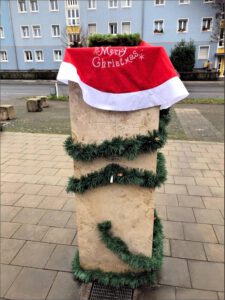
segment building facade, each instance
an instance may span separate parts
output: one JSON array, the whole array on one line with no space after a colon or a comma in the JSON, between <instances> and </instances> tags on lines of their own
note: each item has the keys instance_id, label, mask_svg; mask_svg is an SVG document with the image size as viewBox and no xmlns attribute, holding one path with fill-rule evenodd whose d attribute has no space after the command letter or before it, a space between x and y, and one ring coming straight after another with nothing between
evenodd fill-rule
<instances>
[{"instance_id":1,"label":"building facade","mask_svg":"<svg viewBox=\"0 0 225 300\"><path fill-rule=\"evenodd\" d=\"M1 0L1 21L0 28L1 48L0 57L2 70L58 69L67 45L79 43L80 38L95 33L113 34L122 33L140 33L143 39L153 45L159 45L164 47L169 55L175 44L183 39L187 41L193 40L196 46L196 68L202 68L206 60L213 62L213 67L218 68L222 77L224 72L224 45L223 32L220 33L221 37L219 42L212 42L212 35L216 21L215 17L216 11L212 5L215 0L99 0L18 0L14 1L8 0Z\"/></svg>"}]
</instances>

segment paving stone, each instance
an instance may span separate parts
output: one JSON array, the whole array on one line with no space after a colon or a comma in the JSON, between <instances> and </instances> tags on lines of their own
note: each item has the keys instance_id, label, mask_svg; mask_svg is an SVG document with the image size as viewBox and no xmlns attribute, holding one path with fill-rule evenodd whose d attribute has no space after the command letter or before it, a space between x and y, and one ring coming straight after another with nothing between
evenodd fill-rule
<instances>
[{"instance_id":1,"label":"paving stone","mask_svg":"<svg viewBox=\"0 0 225 300\"><path fill-rule=\"evenodd\" d=\"M217 243L217 241L212 225L204 224L200 224L184 223L183 226L184 230L185 240L197 241L202 242Z\"/></svg>"},{"instance_id":2,"label":"paving stone","mask_svg":"<svg viewBox=\"0 0 225 300\"><path fill-rule=\"evenodd\" d=\"M218 178L216 177L222 178L223 176L220 172L220 171L205 170L202 171L204 177L214 177Z\"/></svg>"},{"instance_id":3,"label":"paving stone","mask_svg":"<svg viewBox=\"0 0 225 300\"><path fill-rule=\"evenodd\" d=\"M23 196L22 194L12 193L1 193L0 198L1 196L1 205L14 205L14 204L19 198Z\"/></svg>"},{"instance_id":4,"label":"paving stone","mask_svg":"<svg viewBox=\"0 0 225 300\"><path fill-rule=\"evenodd\" d=\"M52 197L48 196L46 197L45 197L43 201L40 203L38 207L41 208L57 210L63 209L62 208L65 204L67 200L67 198L57 197Z\"/></svg>"},{"instance_id":5,"label":"paving stone","mask_svg":"<svg viewBox=\"0 0 225 300\"><path fill-rule=\"evenodd\" d=\"M19 199L16 203L15 205L18 206L29 207L33 207L33 208L37 207L44 197L45 196L35 195L25 195Z\"/></svg>"},{"instance_id":6,"label":"paving stone","mask_svg":"<svg viewBox=\"0 0 225 300\"><path fill-rule=\"evenodd\" d=\"M224 262L224 246L220 244L204 244L204 246L207 258L209 261L220 262Z\"/></svg>"},{"instance_id":7,"label":"paving stone","mask_svg":"<svg viewBox=\"0 0 225 300\"><path fill-rule=\"evenodd\" d=\"M195 177L195 182L196 180L197 185L202 186L218 186L218 184L215 178L205 177Z\"/></svg>"},{"instance_id":8,"label":"paving stone","mask_svg":"<svg viewBox=\"0 0 225 300\"><path fill-rule=\"evenodd\" d=\"M163 244L163 254L166 256L171 256L170 244L170 240L169 239L165 239L164 237Z\"/></svg>"},{"instance_id":9,"label":"paving stone","mask_svg":"<svg viewBox=\"0 0 225 300\"><path fill-rule=\"evenodd\" d=\"M182 175L182 173L181 169L169 167L167 167L168 174L171 176L178 175L176 176Z\"/></svg>"},{"instance_id":10,"label":"paving stone","mask_svg":"<svg viewBox=\"0 0 225 300\"><path fill-rule=\"evenodd\" d=\"M10 221L18 214L21 209L20 207L6 206L1 206L1 212L0 210L1 216L1 221Z\"/></svg>"},{"instance_id":11,"label":"paving stone","mask_svg":"<svg viewBox=\"0 0 225 300\"><path fill-rule=\"evenodd\" d=\"M195 185L196 183L194 177L184 176L174 176L175 185L176 184L182 184Z\"/></svg>"},{"instance_id":12,"label":"paving stone","mask_svg":"<svg viewBox=\"0 0 225 300\"><path fill-rule=\"evenodd\" d=\"M165 184L165 193L171 194L175 194L179 195L180 194L184 195L187 194L187 190L185 185L181 185L169 184Z\"/></svg>"},{"instance_id":13,"label":"paving stone","mask_svg":"<svg viewBox=\"0 0 225 300\"><path fill-rule=\"evenodd\" d=\"M64 300L79 300L79 286L76 280L75 282L71 273L60 272L59 271L47 298L49 300L63 299Z\"/></svg>"},{"instance_id":14,"label":"paving stone","mask_svg":"<svg viewBox=\"0 0 225 300\"><path fill-rule=\"evenodd\" d=\"M207 164L205 163L190 163L190 167L193 169L202 170L208 170L209 168Z\"/></svg>"},{"instance_id":15,"label":"paving stone","mask_svg":"<svg viewBox=\"0 0 225 300\"><path fill-rule=\"evenodd\" d=\"M49 227L45 226L35 225L27 224L23 224L20 228L13 236L13 238L26 240L35 241L40 241L46 233L48 231Z\"/></svg>"},{"instance_id":16,"label":"paving stone","mask_svg":"<svg viewBox=\"0 0 225 300\"><path fill-rule=\"evenodd\" d=\"M57 176L53 176L43 175L38 182L39 184L52 185L53 185L53 186L57 184L61 178L62 177Z\"/></svg>"},{"instance_id":17,"label":"paving stone","mask_svg":"<svg viewBox=\"0 0 225 300\"><path fill-rule=\"evenodd\" d=\"M53 211L47 211L40 221L39 224L40 225L52 226L57 227L64 227L68 221L72 213L71 212L59 211L55 211L51 210Z\"/></svg>"},{"instance_id":18,"label":"paving stone","mask_svg":"<svg viewBox=\"0 0 225 300\"><path fill-rule=\"evenodd\" d=\"M2 264L1 267L1 283L0 296L3 297L15 279L18 275L22 268L17 266L6 265Z\"/></svg>"},{"instance_id":19,"label":"paving stone","mask_svg":"<svg viewBox=\"0 0 225 300\"><path fill-rule=\"evenodd\" d=\"M222 187L210 187L210 190L213 196L218 197L224 197L224 188Z\"/></svg>"},{"instance_id":20,"label":"paving stone","mask_svg":"<svg viewBox=\"0 0 225 300\"><path fill-rule=\"evenodd\" d=\"M50 168L44 167L46 168L41 168L41 170L36 174L39 175L50 176L55 175L57 171L60 171L56 168Z\"/></svg>"},{"instance_id":21,"label":"paving stone","mask_svg":"<svg viewBox=\"0 0 225 300\"><path fill-rule=\"evenodd\" d=\"M65 227L68 228L76 228L76 217L74 212L69 219Z\"/></svg>"},{"instance_id":22,"label":"paving stone","mask_svg":"<svg viewBox=\"0 0 225 300\"><path fill-rule=\"evenodd\" d=\"M43 185L34 184L26 183L18 190L18 193L27 194L36 194L40 191L43 186Z\"/></svg>"},{"instance_id":23,"label":"paving stone","mask_svg":"<svg viewBox=\"0 0 225 300\"><path fill-rule=\"evenodd\" d=\"M12 264L30 267L37 268L43 268L49 258L55 247L55 245L50 244L46 243L34 242L28 241L19 252L12 262Z\"/></svg>"},{"instance_id":24,"label":"paving stone","mask_svg":"<svg viewBox=\"0 0 225 300\"><path fill-rule=\"evenodd\" d=\"M9 264L13 259L22 247L25 242L25 241L13 239L9 239L3 238L1 240L1 263Z\"/></svg>"},{"instance_id":25,"label":"paving stone","mask_svg":"<svg viewBox=\"0 0 225 300\"><path fill-rule=\"evenodd\" d=\"M203 176L203 173L201 173L205 170L190 169L186 169L188 168L184 169L181 169L181 175L186 176L201 177Z\"/></svg>"},{"instance_id":26,"label":"paving stone","mask_svg":"<svg viewBox=\"0 0 225 300\"><path fill-rule=\"evenodd\" d=\"M218 178L217 176L216 180L218 184L220 187L224 187L224 178Z\"/></svg>"},{"instance_id":27,"label":"paving stone","mask_svg":"<svg viewBox=\"0 0 225 300\"><path fill-rule=\"evenodd\" d=\"M210 170L213 170L220 171L224 170L224 165L220 163L220 164L213 163L209 163L208 165Z\"/></svg>"},{"instance_id":28,"label":"paving stone","mask_svg":"<svg viewBox=\"0 0 225 300\"><path fill-rule=\"evenodd\" d=\"M164 234L166 238L175 239L184 239L184 236L182 224L178 222L166 221L162 221L163 226Z\"/></svg>"},{"instance_id":29,"label":"paving stone","mask_svg":"<svg viewBox=\"0 0 225 300\"><path fill-rule=\"evenodd\" d=\"M155 206L155 208L160 219L164 220L168 220L167 219L166 207L164 206Z\"/></svg>"},{"instance_id":30,"label":"paving stone","mask_svg":"<svg viewBox=\"0 0 225 300\"><path fill-rule=\"evenodd\" d=\"M161 284L184 287L191 287L191 285L189 273L187 263L187 261L183 259L174 258L170 257L164 257L162 268L160 272L160 278L159 280L160 284Z\"/></svg>"},{"instance_id":31,"label":"paving stone","mask_svg":"<svg viewBox=\"0 0 225 300\"><path fill-rule=\"evenodd\" d=\"M69 198L66 203L63 207L63 210L66 211L72 211L70 212L75 211L75 196L73 200L73 198Z\"/></svg>"},{"instance_id":32,"label":"paving stone","mask_svg":"<svg viewBox=\"0 0 225 300\"><path fill-rule=\"evenodd\" d=\"M212 224L216 224L220 225L224 224L224 221L219 211L214 209L205 209L193 208L196 219L198 223Z\"/></svg>"},{"instance_id":33,"label":"paving stone","mask_svg":"<svg viewBox=\"0 0 225 300\"><path fill-rule=\"evenodd\" d=\"M15 182L19 182L20 177L21 179L21 174L17 174L7 173L5 175L1 174L1 180L2 182L7 181L5 182L10 182L14 183ZM7 172L7 168L5 171Z\"/></svg>"},{"instance_id":34,"label":"paving stone","mask_svg":"<svg viewBox=\"0 0 225 300\"><path fill-rule=\"evenodd\" d=\"M189 266L189 269L193 288L205 290L216 291L224 291L224 266L222 263L204 262L194 261L190 261L188 262Z\"/></svg>"},{"instance_id":35,"label":"paving stone","mask_svg":"<svg viewBox=\"0 0 225 300\"><path fill-rule=\"evenodd\" d=\"M52 285L54 280L57 273L57 272L47 270L43 270L31 268L24 268L6 294L6 299L31 300L29 299L36 300L45 299Z\"/></svg>"},{"instance_id":36,"label":"paving stone","mask_svg":"<svg viewBox=\"0 0 225 300\"><path fill-rule=\"evenodd\" d=\"M179 206L188 207L195 207L204 208L204 204L201 198L202 197L196 196L181 195L177 195L178 199Z\"/></svg>"},{"instance_id":37,"label":"paving stone","mask_svg":"<svg viewBox=\"0 0 225 300\"><path fill-rule=\"evenodd\" d=\"M212 194L209 188L210 187L202 186L188 186L187 184L187 189L189 194L191 195L202 196L212 196Z\"/></svg>"},{"instance_id":38,"label":"paving stone","mask_svg":"<svg viewBox=\"0 0 225 300\"><path fill-rule=\"evenodd\" d=\"M194 214L193 213L192 208L176 207L167 207L167 212L168 220L175 221L191 222L195 222Z\"/></svg>"},{"instance_id":39,"label":"paving stone","mask_svg":"<svg viewBox=\"0 0 225 300\"><path fill-rule=\"evenodd\" d=\"M213 225L213 227L214 229L219 242L219 243L224 244L224 226L217 225Z\"/></svg>"},{"instance_id":40,"label":"paving stone","mask_svg":"<svg viewBox=\"0 0 225 300\"><path fill-rule=\"evenodd\" d=\"M175 300L175 289L174 287L164 286L160 286L157 288L147 288L149 287L139 289L138 291L138 295L137 300L151 300L149 299L158 300Z\"/></svg>"},{"instance_id":41,"label":"paving stone","mask_svg":"<svg viewBox=\"0 0 225 300\"><path fill-rule=\"evenodd\" d=\"M50 228L43 239L44 242L60 244L66 244L70 245L72 242L75 236L76 232L74 229L64 228Z\"/></svg>"},{"instance_id":42,"label":"paving stone","mask_svg":"<svg viewBox=\"0 0 225 300\"><path fill-rule=\"evenodd\" d=\"M72 261L76 252L76 246L60 245L58 245L55 249L48 262L46 266L46 268L54 270L67 271L71 272L71 267Z\"/></svg>"},{"instance_id":43,"label":"paving stone","mask_svg":"<svg viewBox=\"0 0 225 300\"><path fill-rule=\"evenodd\" d=\"M32 208L23 208L16 216L13 221L15 222L29 224L37 224L41 218L44 214L46 212L42 209Z\"/></svg>"},{"instance_id":44,"label":"paving stone","mask_svg":"<svg viewBox=\"0 0 225 300\"><path fill-rule=\"evenodd\" d=\"M17 223L5 222L1 222L0 228L1 230L1 237L10 238L18 229L21 225L22 224Z\"/></svg>"},{"instance_id":45,"label":"paving stone","mask_svg":"<svg viewBox=\"0 0 225 300\"><path fill-rule=\"evenodd\" d=\"M39 192L40 195L51 196L58 196L63 189L63 187L59 186L57 186L45 185Z\"/></svg>"},{"instance_id":46,"label":"paving stone","mask_svg":"<svg viewBox=\"0 0 225 300\"><path fill-rule=\"evenodd\" d=\"M204 253L204 249L202 243L189 241L175 240L170 240L172 256L175 257L186 258L191 259L202 260L206 260L205 254Z\"/></svg>"},{"instance_id":47,"label":"paving stone","mask_svg":"<svg viewBox=\"0 0 225 300\"><path fill-rule=\"evenodd\" d=\"M38 180L42 177L39 175L31 175L27 174L29 175L24 175L24 176L20 174L17 175L20 175L20 180L19 178L18 182L21 182L33 184L38 182Z\"/></svg>"},{"instance_id":48,"label":"paving stone","mask_svg":"<svg viewBox=\"0 0 225 300\"><path fill-rule=\"evenodd\" d=\"M13 193L18 191L23 185L23 183L13 183L13 184L10 182L4 182L3 184L2 182L1 191L1 192L6 193Z\"/></svg>"},{"instance_id":49,"label":"paving stone","mask_svg":"<svg viewBox=\"0 0 225 300\"><path fill-rule=\"evenodd\" d=\"M176 288L176 299L179 300L218 300L216 292L207 291L201 290L190 289L180 288Z\"/></svg>"},{"instance_id":50,"label":"paving stone","mask_svg":"<svg viewBox=\"0 0 225 300\"><path fill-rule=\"evenodd\" d=\"M202 198L206 208L211 209L219 209L224 210L224 198L212 197L204 197Z\"/></svg>"},{"instance_id":51,"label":"paving stone","mask_svg":"<svg viewBox=\"0 0 225 300\"><path fill-rule=\"evenodd\" d=\"M178 206L177 195L171 194L165 194L159 193L155 193L155 201L156 205L171 206Z\"/></svg>"}]
</instances>

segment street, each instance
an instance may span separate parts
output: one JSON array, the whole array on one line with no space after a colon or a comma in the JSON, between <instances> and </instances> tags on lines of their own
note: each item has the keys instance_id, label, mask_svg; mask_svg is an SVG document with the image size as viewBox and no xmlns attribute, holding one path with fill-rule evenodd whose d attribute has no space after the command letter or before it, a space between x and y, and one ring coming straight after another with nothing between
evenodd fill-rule
<instances>
[{"instance_id":1,"label":"street","mask_svg":"<svg viewBox=\"0 0 225 300\"><path fill-rule=\"evenodd\" d=\"M15 81L17 82L9 81L4 81L0 81L1 95L1 101L5 101L7 102L14 99L21 98L29 96L44 95L48 95L55 90L54 89L55 84L54 81L50 82L45 81L39 82L41 81ZM185 85L190 94L189 98L224 98L224 83L221 81L218 82L185 82ZM59 95L68 95L68 89L66 85L58 83Z\"/></svg>"}]
</instances>

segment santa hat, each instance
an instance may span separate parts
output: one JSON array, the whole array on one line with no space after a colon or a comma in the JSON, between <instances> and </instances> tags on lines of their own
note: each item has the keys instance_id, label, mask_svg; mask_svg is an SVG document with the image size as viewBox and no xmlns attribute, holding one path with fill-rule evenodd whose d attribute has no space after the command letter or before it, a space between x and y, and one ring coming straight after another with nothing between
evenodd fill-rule
<instances>
[{"instance_id":1,"label":"santa hat","mask_svg":"<svg viewBox=\"0 0 225 300\"><path fill-rule=\"evenodd\" d=\"M104 110L121 111L129 111L147 108L155 106L160 106L161 110L167 108L188 96L188 92L179 77L163 47L151 46L143 41L139 46L133 47L106 47L72 48L66 49L64 59L61 65L58 73L57 80L68 84L68 80L78 83L82 90L84 101L91 106Z\"/></svg>"}]
</instances>

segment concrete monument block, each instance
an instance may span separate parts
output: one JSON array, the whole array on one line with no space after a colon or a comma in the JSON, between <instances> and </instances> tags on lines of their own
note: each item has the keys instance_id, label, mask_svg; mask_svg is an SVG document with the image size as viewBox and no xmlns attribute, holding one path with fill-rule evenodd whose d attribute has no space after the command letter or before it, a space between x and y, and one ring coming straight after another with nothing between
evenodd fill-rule
<instances>
[{"instance_id":1,"label":"concrete monument block","mask_svg":"<svg viewBox=\"0 0 225 300\"><path fill-rule=\"evenodd\" d=\"M16 118L15 109L14 111L14 106L12 105L0 105L0 121L11 120Z\"/></svg>"},{"instance_id":2,"label":"concrete monument block","mask_svg":"<svg viewBox=\"0 0 225 300\"><path fill-rule=\"evenodd\" d=\"M107 220L112 221L112 229L113 235L119 236L128 246L131 252L138 253L151 257L152 251L153 228L154 220L154 190L137 186L127 185L112 184L105 186L96 188L88 191L83 194L76 194L76 223L78 234L78 242L80 262L81 266L86 269L100 269L106 272L119 272L132 271L137 272L121 261L116 255L106 248L100 239L97 228L97 224ZM86 144L95 142L98 144L106 140L110 140L117 136L130 138L138 134L147 134L148 132L158 128L159 124L159 107L152 108L129 112L120 112L99 110L86 104L82 98L82 93L78 84L69 82L70 107L71 127L73 140ZM156 171L156 164L157 152L150 154L141 154L136 159L132 160L116 157L112 159L106 159L100 158L90 162L74 162L74 175L78 178L81 176L100 169L111 163L117 163L124 167L144 169L150 171Z\"/></svg>"}]
</instances>

